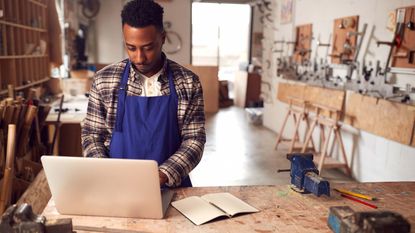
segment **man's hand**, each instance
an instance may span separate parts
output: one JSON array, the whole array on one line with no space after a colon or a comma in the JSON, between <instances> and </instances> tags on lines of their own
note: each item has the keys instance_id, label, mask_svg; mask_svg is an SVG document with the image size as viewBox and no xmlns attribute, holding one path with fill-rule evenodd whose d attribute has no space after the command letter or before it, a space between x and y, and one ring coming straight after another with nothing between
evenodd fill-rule
<instances>
[{"instance_id":1,"label":"man's hand","mask_svg":"<svg viewBox=\"0 0 415 233\"><path fill-rule=\"evenodd\" d=\"M159 170L159 178L160 186L164 185L168 180L167 176L162 172Z\"/></svg>"}]
</instances>

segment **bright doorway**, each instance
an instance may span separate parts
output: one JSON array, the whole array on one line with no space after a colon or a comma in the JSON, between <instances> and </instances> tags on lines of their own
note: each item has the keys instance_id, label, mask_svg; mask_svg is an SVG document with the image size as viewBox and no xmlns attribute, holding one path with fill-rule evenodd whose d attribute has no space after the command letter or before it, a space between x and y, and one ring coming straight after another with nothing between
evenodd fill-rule
<instances>
[{"instance_id":1,"label":"bright doorway","mask_svg":"<svg viewBox=\"0 0 415 233\"><path fill-rule=\"evenodd\" d=\"M230 98L233 98L233 87L235 72L241 67L246 67L249 62L250 46L251 12L251 7L247 4L233 4L211 3L192 3L192 65L217 65L219 68L219 80L225 80L229 81Z\"/></svg>"}]
</instances>

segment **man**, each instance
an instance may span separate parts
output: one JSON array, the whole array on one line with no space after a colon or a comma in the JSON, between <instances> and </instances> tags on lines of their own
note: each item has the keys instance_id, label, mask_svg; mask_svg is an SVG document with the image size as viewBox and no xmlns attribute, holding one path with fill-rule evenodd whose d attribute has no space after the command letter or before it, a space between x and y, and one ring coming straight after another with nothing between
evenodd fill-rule
<instances>
[{"instance_id":1,"label":"man","mask_svg":"<svg viewBox=\"0 0 415 233\"><path fill-rule=\"evenodd\" d=\"M187 174L200 162L206 139L204 124L205 120L201 82L195 74L167 58L161 50L167 36L163 26L163 8L151 0L134 0L127 3L124 7L121 14L124 40L129 59L108 66L99 71L95 76L90 93L87 116L83 123L82 134L82 144L85 157L101 157L157 160L159 167L160 184L172 187L191 187L191 182Z\"/></svg>"}]
</instances>

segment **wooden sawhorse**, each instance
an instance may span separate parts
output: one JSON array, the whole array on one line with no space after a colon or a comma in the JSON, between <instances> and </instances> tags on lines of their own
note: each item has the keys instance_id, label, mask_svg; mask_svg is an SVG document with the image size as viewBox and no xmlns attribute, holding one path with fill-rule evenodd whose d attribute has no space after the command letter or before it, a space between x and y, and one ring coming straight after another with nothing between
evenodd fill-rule
<instances>
[{"instance_id":1,"label":"wooden sawhorse","mask_svg":"<svg viewBox=\"0 0 415 233\"><path fill-rule=\"evenodd\" d=\"M307 133L304 145L301 151L302 153L306 152L307 146L312 140L312 137L314 130L318 125L320 128L320 139L321 137L320 145L322 145L320 154L314 154L314 162L318 165L318 169L321 175L323 168L344 168L349 176L351 176L351 170L349 166L341 134L341 127L339 124L339 120L341 113L339 110L325 106L320 105L316 104L311 104L316 110L316 115L312 122L310 129ZM344 162L337 161L337 160L331 157L333 150L335 142L339 144L340 151ZM328 153L328 149L330 142L332 133L334 134L333 143L331 144L330 153ZM326 139L324 134L325 128L328 128L328 134ZM328 117L321 114L323 112L328 113Z\"/></svg>"},{"instance_id":2,"label":"wooden sawhorse","mask_svg":"<svg viewBox=\"0 0 415 233\"><path fill-rule=\"evenodd\" d=\"M309 122L308 115L309 104L305 100L293 97L289 97L289 103L288 110L286 114L282 125L276 140L275 150L277 150L280 143L284 141L289 141L290 143L289 149L288 153L292 153L294 150L299 151L305 146L300 142L299 130L300 124L303 120L306 124L306 133L310 129L309 126L310 126ZM283 139L283 135L288 119L291 115L294 122L294 131L292 139ZM311 143L311 147L305 148L311 150L316 151L314 143L312 139L310 139Z\"/></svg>"}]
</instances>

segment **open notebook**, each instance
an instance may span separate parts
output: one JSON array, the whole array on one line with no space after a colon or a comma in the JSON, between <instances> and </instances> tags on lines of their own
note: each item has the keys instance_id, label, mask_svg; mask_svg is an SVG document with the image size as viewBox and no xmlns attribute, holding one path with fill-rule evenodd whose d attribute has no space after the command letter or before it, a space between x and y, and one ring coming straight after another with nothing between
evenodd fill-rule
<instances>
[{"instance_id":1,"label":"open notebook","mask_svg":"<svg viewBox=\"0 0 415 233\"><path fill-rule=\"evenodd\" d=\"M200 225L212 220L221 216L225 216L232 217L237 214L258 212L259 210L253 207L229 193L216 193L212 194L207 194L200 197L196 196L191 196L171 203L174 208L175 208L190 220L196 225Z\"/></svg>"}]
</instances>

